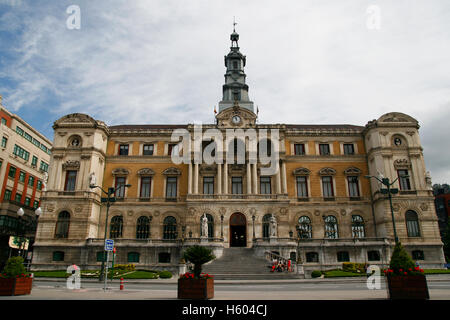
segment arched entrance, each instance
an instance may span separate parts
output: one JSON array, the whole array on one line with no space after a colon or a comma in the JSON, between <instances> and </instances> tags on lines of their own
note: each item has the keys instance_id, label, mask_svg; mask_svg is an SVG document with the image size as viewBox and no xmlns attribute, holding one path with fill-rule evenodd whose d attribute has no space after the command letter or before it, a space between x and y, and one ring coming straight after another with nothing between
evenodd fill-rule
<instances>
[{"instance_id":1,"label":"arched entrance","mask_svg":"<svg viewBox=\"0 0 450 320\"><path fill-rule=\"evenodd\" d=\"M246 226L247 228L246 217L241 213L235 213L231 215L230 220L230 247L246 247L247 243L247 233Z\"/></svg>"}]
</instances>

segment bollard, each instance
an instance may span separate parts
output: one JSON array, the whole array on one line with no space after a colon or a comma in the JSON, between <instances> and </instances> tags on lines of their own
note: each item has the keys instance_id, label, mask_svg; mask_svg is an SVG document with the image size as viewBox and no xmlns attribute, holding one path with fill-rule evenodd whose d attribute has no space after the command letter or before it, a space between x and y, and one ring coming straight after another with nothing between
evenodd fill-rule
<instances>
[{"instance_id":1,"label":"bollard","mask_svg":"<svg viewBox=\"0 0 450 320\"><path fill-rule=\"evenodd\" d=\"M124 288L123 283L123 278L121 278L120 281L120 290L123 290L123 286Z\"/></svg>"}]
</instances>

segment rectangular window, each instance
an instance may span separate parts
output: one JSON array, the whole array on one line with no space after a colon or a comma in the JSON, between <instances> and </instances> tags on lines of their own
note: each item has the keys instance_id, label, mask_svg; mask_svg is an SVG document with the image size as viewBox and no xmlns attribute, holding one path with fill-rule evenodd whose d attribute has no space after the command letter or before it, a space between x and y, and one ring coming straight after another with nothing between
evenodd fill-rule
<instances>
[{"instance_id":1,"label":"rectangular window","mask_svg":"<svg viewBox=\"0 0 450 320\"><path fill-rule=\"evenodd\" d=\"M116 177L115 182L115 189L116 187L115 197L122 198L124 198L125 192L125 188L126 178L124 177Z\"/></svg>"},{"instance_id":2,"label":"rectangular window","mask_svg":"<svg viewBox=\"0 0 450 320\"><path fill-rule=\"evenodd\" d=\"M48 150L46 146L42 144L40 146L41 150L42 150L47 153L48 153Z\"/></svg>"},{"instance_id":3,"label":"rectangular window","mask_svg":"<svg viewBox=\"0 0 450 320\"><path fill-rule=\"evenodd\" d=\"M6 147L8 139L6 137L2 137L1 147L4 148Z\"/></svg>"},{"instance_id":4,"label":"rectangular window","mask_svg":"<svg viewBox=\"0 0 450 320\"><path fill-rule=\"evenodd\" d=\"M330 148L329 144L319 144L319 151L320 155L330 155Z\"/></svg>"},{"instance_id":5,"label":"rectangular window","mask_svg":"<svg viewBox=\"0 0 450 320\"><path fill-rule=\"evenodd\" d=\"M12 166L11 165L9 171L8 176L11 178L15 178L16 172L16 168Z\"/></svg>"},{"instance_id":6,"label":"rectangular window","mask_svg":"<svg viewBox=\"0 0 450 320\"><path fill-rule=\"evenodd\" d=\"M64 191L75 191L76 182L77 172L76 170L68 170L66 173L66 178Z\"/></svg>"},{"instance_id":7,"label":"rectangular window","mask_svg":"<svg viewBox=\"0 0 450 320\"><path fill-rule=\"evenodd\" d=\"M242 194L242 177L232 177L232 194Z\"/></svg>"},{"instance_id":8,"label":"rectangular window","mask_svg":"<svg viewBox=\"0 0 450 320\"><path fill-rule=\"evenodd\" d=\"M24 132L25 131L18 126L16 126L16 133L17 133L22 136L23 136Z\"/></svg>"},{"instance_id":9,"label":"rectangular window","mask_svg":"<svg viewBox=\"0 0 450 320\"><path fill-rule=\"evenodd\" d=\"M33 155L31 165L33 166L37 166L38 159L35 155L34 157Z\"/></svg>"},{"instance_id":10,"label":"rectangular window","mask_svg":"<svg viewBox=\"0 0 450 320\"><path fill-rule=\"evenodd\" d=\"M10 200L11 198L11 194L12 192L10 190L6 189L4 195L4 200Z\"/></svg>"},{"instance_id":11,"label":"rectangular window","mask_svg":"<svg viewBox=\"0 0 450 320\"><path fill-rule=\"evenodd\" d=\"M305 155L305 145L303 144L294 144L294 154L297 155Z\"/></svg>"},{"instance_id":12,"label":"rectangular window","mask_svg":"<svg viewBox=\"0 0 450 320\"><path fill-rule=\"evenodd\" d=\"M48 172L48 164L41 160L40 166L40 170L46 172Z\"/></svg>"},{"instance_id":13,"label":"rectangular window","mask_svg":"<svg viewBox=\"0 0 450 320\"><path fill-rule=\"evenodd\" d=\"M7 124L7 120L6 119L2 117L1 120L1 124L6 125Z\"/></svg>"},{"instance_id":14,"label":"rectangular window","mask_svg":"<svg viewBox=\"0 0 450 320\"><path fill-rule=\"evenodd\" d=\"M33 138L32 141L33 144L40 148L40 143L37 139Z\"/></svg>"},{"instance_id":15,"label":"rectangular window","mask_svg":"<svg viewBox=\"0 0 450 320\"><path fill-rule=\"evenodd\" d=\"M307 176L298 176L296 177L297 187L297 197L299 198L303 198L308 197Z\"/></svg>"},{"instance_id":16,"label":"rectangular window","mask_svg":"<svg viewBox=\"0 0 450 320\"><path fill-rule=\"evenodd\" d=\"M349 196L352 197L359 197L359 190L358 177L356 176L350 176L348 177L347 178L348 182Z\"/></svg>"},{"instance_id":17,"label":"rectangular window","mask_svg":"<svg viewBox=\"0 0 450 320\"><path fill-rule=\"evenodd\" d=\"M24 132L24 135L23 135L25 139L26 139L31 142L32 140L32 136L30 135L26 132Z\"/></svg>"},{"instance_id":18,"label":"rectangular window","mask_svg":"<svg viewBox=\"0 0 450 320\"><path fill-rule=\"evenodd\" d=\"M37 182L37 190L41 190L42 188L42 182L43 181L39 180Z\"/></svg>"},{"instance_id":19,"label":"rectangular window","mask_svg":"<svg viewBox=\"0 0 450 320\"><path fill-rule=\"evenodd\" d=\"M150 198L151 184L151 177L141 177L141 188L140 197L143 198Z\"/></svg>"},{"instance_id":20,"label":"rectangular window","mask_svg":"<svg viewBox=\"0 0 450 320\"><path fill-rule=\"evenodd\" d=\"M29 207L31 203L31 199L28 197L26 197L25 200L24 205Z\"/></svg>"},{"instance_id":21,"label":"rectangular window","mask_svg":"<svg viewBox=\"0 0 450 320\"><path fill-rule=\"evenodd\" d=\"M265 176L261 176L260 179L260 194L271 194L271 177Z\"/></svg>"},{"instance_id":22,"label":"rectangular window","mask_svg":"<svg viewBox=\"0 0 450 320\"><path fill-rule=\"evenodd\" d=\"M166 186L166 198L169 199L176 199L177 195L177 177L167 177Z\"/></svg>"},{"instance_id":23,"label":"rectangular window","mask_svg":"<svg viewBox=\"0 0 450 320\"><path fill-rule=\"evenodd\" d=\"M154 149L154 145L152 144L144 144L143 147L143 155L153 155Z\"/></svg>"},{"instance_id":24,"label":"rectangular window","mask_svg":"<svg viewBox=\"0 0 450 320\"><path fill-rule=\"evenodd\" d=\"M398 174L400 187L400 190L411 190L411 186L409 177L408 172L408 170L398 170Z\"/></svg>"},{"instance_id":25,"label":"rectangular window","mask_svg":"<svg viewBox=\"0 0 450 320\"><path fill-rule=\"evenodd\" d=\"M20 171L19 174L19 181L23 183L25 182L26 173L22 171Z\"/></svg>"},{"instance_id":26,"label":"rectangular window","mask_svg":"<svg viewBox=\"0 0 450 320\"><path fill-rule=\"evenodd\" d=\"M119 146L119 155L128 155L129 149L129 145L127 144L122 144L120 145Z\"/></svg>"},{"instance_id":27,"label":"rectangular window","mask_svg":"<svg viewBox=\"0 0 450 320\"><path fill-rule=\"evenodd\" d=\"M331 176L323 176L322 179L323 195L325 198L329 198L334 197L333 187L332 178Z\"/></svg>"},{"instance_id":28,"label":"rectangular window","mask_svg":"<svg viewBox=\"0 0 450 320\"><path fill-rule=\"evenodd\" d=\"M206 194L214 194L214 177L204 177L203 180L203 193Z\"/></svg>"},{"instance_id":29,"label":"rectangular window","mask_svg":"<svg viewBox=\"0 0 450 320\"><path fill-rule=\"evenodd\" d=\"M20 203L21 202L22 194L18 193L16 193L15 198L14 200L16 200L14 201Z\"/></svg>"},{"instance_id":30,"label":"rectangular window","mask_svg":"<svg viewBox=\"0 0 450 320\"><path fill-rule=\"evenodd\" d=\"M30 153L24 149L17 145L15 145L14 148L13 154L20 157L21 158L28 161Z\"/></svg>"},{"instance_id":31,"label":"rectangular window","mask_svg":"<svg viewBox=\"0 0 450 320\"><path fill-rule=\"evenodd\" d=\"M31 187L35 186L34 185L35 178L33 176L29 176L28 183L29 186Z\"/></svg>"},{"instance_id":32,"label":"rectangular window","mask_svg":"<svg viewBox=\"0 0 450 320\"><path fill-rule=\"evenodd\" d=\"M39 201L34 201L33 204L33 208L36 209L37 209L39 205Z\"/></svg>"},{"instance_id":33,"label":"rectangular window","mask_svg":"<svg viewBox=\"0 0 450 320\"><path fill-rule=\"evenodd\" d=\"M343 144L343 148L345 156L346 155L353 155L354 153L354 145L352 144Z\"/></svg>"}]
</instances>

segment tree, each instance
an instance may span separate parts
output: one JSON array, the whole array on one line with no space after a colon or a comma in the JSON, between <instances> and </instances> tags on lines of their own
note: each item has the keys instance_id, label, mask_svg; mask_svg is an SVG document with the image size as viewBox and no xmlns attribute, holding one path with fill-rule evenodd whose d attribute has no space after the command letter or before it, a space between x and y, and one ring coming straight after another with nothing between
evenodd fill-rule
<instances>
[{"instance_id":1,"label":"tree","mask_svg":"<svg viewBox=\"0 0 450 320\"><path fill-rule=\"evenodd\" d=\"M194 264L194 268L193 272L195 278L200 278L201 273L202 269L202 265L216 258L212 253L212 250L202 246L196 245L191 247L190 247L184 252L183 257L185 260Z\"/></svg>"}]
</instances>

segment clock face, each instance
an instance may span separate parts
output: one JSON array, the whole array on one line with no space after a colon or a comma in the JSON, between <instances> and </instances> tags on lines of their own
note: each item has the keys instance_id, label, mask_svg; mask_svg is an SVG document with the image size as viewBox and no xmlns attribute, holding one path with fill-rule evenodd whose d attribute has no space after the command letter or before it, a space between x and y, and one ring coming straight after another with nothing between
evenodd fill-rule
<instances>
[{"instance_id":1,"label":"clock face","mask_svg":"<svg viewBox=\"0 0 450 320\"><path fill-rule=\"evenodd\" d=\"M235 124L239 123L241 120L242 119L238 116L236 115L232 117L232 122Z\"/></svg>"}]
</instances>

